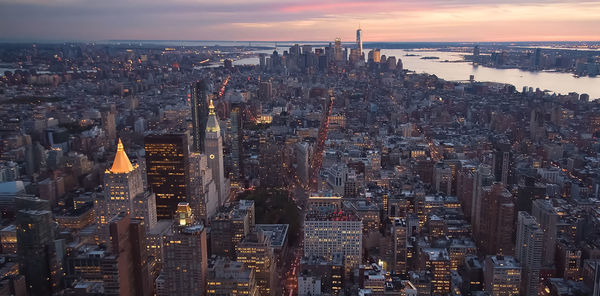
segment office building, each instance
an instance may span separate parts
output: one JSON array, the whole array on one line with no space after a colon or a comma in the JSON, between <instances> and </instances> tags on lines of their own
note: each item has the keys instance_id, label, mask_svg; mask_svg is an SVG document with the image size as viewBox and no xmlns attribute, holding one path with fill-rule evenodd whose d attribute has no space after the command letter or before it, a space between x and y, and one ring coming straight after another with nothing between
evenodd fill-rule
<instances>
[{"instance_id":1,"label":"office building","mask_svg":"<svg viewBox=\"0 0 600 296\"><path fill-rule=\"evenodd\" d=\"M299 274L297 279L298 283L298 296L316 296L321 295L321 278L317 276L306 274Z\"/></svg>"},{"instance_id":2,"label":"office building","mask_svg":"<svg viewBox=\"0 0 600 296\"><path fill-rule=\"evenodd\" d=\"M483 274L483 265L480 261L476 255L468 255L464 257L464 261L460 266L458 271L463 281L460 289L463 295L471 295L473 291L479 291L483 290L484 277Z\"/></svg>"},{"instance_id":3,"label":"office building","mask_svg":"<svg viewBox=\"0 0 600 296\"><path fill-rule=\"evenodd\" d=\"M264 101L268 101L272 99L273 95L272 85L271 81L261 81L259 87L258 96L260 100Z\"/></svg>"},{"instance_id":4,"label":"office building","mask_svg":"<svg viewBox=\"0 0 600 296\"><path fill-rule=\"evenodd\" d=\"M177 210L176 219L171 229L164 237L163 255L164 253L163 268L159 277L162 282L160 289L157 286L157 295L206 295L207 274L208 264L206 229L200 223L195 225L191 209L187 203L180 203Z\"/></svg>"},{"instance_id":5,"label":"office building","mask_svg":"<svg viewBox=\"0 0 600 296\"><path fill-rule=\"evenodd\" d=\"M330 260L320 257L314 256L301 258L298 275L298 281L302 277L304 277L305 283L309 285L307 277L314 277L320 279L320 287L319 291L324 294L336 295L340 292L344 285L345 271L343 260L341 252L333 255L332 259Z\"/></svg>"},{"instance_id":6,"label":"office building","mask_svg":"<svg viewBox=\"0 0 600 296\"><path fill-rule=\"evenodd\" d=\"M514 231L514 206L512 194L504 187L503 183L496 182L490 186L482 187L481 210L481 217L478 225L474 227L476 229L475 236L479 247L487 254L500 254L509 255L514 253L514 246L512 238Z\"/></svg>"},{"instance_id":7,"label":"office building","mask_svg":"<svg viewBox=\"0 0 600 296\"><path fill-rule=\"evenodd\" d=\"M208 274L207 295L213 296L226 295L236 296L239 295L247 295L251 296L266 295L260 293L255 278L255 272L253 269L246 267L243 263L229 260L224 258L219 258L209 263L207 274Z\"/></svg>"},{"instance_id":8,"label":"office building","mask_svg":"<svg viewBox=\"0 0 600 296\"><path fill-rule=\"evenodd\" d=\"M538 199L533 201L532 206L532 214L541 227L544 233L544 239L543 244L546 246L555 246L557 238L557 225L559 220L559 216L549 200L543 199ZM556 248L552 247L543 248L542 260L542 264L546 266L554 264L555 258L555 252Z\"/></svg>"},{"instance_id":9,"label":"office building","mask_svg":"<svg viewBox=\"0 0 600 296\"><path fill-rule=\"evenodd\" d=\"M117 151L111 167L105 171L104 178L105 185L104 189L106 212L107 217L105 218L106 222L118 214L122 212L131 213L135 197L144 193L141 168L136 164L132 165L124 149L120 138L117 145Z\"/></svg>"},{"instance_id":10,"label":"office building","mask_svg":"<svg viewBox=\"0 0 600 296\"><path fill-rule=\"evenodd\" d=\"M253 229L255 224L254 215L254 202L250 200L241 200L234 204L230 205L221 210L211 221L211 247L212 255L227 257L231 259L236 259L236 245Z\"/></svg>"},{"instance_id":11,"label":"office building","mask_svg":"<svg viewBox=\"0 0 600 296\"><path fill-rule=\"evenodd\" d=\"M110 241L111 249L110 254L104 257L102 261L101 266L105 295L125 295L148 296L153 295L145 237L145 228L143 220L131 219L129 214L122 212L113 218L109 224Z\"/></svg>"},{"instance_id":12,"label":"office building","mask_svg":"<svg viewBox=\"0 0 600 296\"><path fill-rule=\"evenodd\" d=\"M334 254L341 252L347 272L362 262L362 222L355 214L339 210L326 213L315 211L308 212L305 218L304 245L304 255L309 257L312 256L321 256L331 259Z\"/></svg>"},{"instance_id":13,"label":"office building","mask_svg":"<svg viewBox=\"0 0 600 296\"><path fill-rule=\"evenodd\" d=\"M448 164L441 162L434 164L433 178L434 180L434 187L437 193L443 193L446 195L452 195L452 188L453 184L452 179L452 172L451 168Z\"/></svg>"},{"instance_id":14,"label":"office building","mask_svg":"<svg viewBox=\"0 0 600 296\"><path fill-rule=\"evenodd\" d=\"M231 163L232 161L231 176L232 182L234 181L238 183L238 186L242 185L240 183L244 176L243 155L244 157L243 142L243 138L244 134L243 127L243 107L241 102L234 102L232 104L230 116L231 120Z\"/></svg>"},{"instance_id":15,"label":"office building","mask_svg":"<svg viewBox=\"0 0 600 296\"><path fill-rule=\"evenodd\" d=\"M275 281L276 277L276 263L274 254L269 237L264 234L261 230L256 230L247 235L236 247L236 251L237 261L243 263L247 267L253 269L255 273L256 283L262 295L273 295L278 294L278 286Z\"/></svg>"},{"instance_id":16,"label":"office building","mask_svg":"<svg viewBox=\"0 0 600 296\"><path fill-rule=\"evenodd\" d=\"M224 173L223 152L223 148L221 132L219 121L215 112L215 108L211 99L209 106L209 113L206 127L205 144L205 154L208 155L208 166L212 171L212 177L215 182L218 195L218 206L222 205L227 199L229 193L229 189L227 186Z\"/></svg>"},{"instance_id":17,"label":"office building","mask_svg":"<svg viewBox=\"0 0 600 296\"><path fill-rule=\"evenodd\" d=\"M156 196L157 219L171 219L176 209L179 202L183 202L187 200L189 188L189 158L188 135L184 133L178 134L155 134L147 135L144 139L144 146L145 150L147 181L149 186Z\"/></svg>"},{"instance_id":18,"label":"office building","mask_svg":"<svg viewBox=\"0 0 600 296\"><path fill-rule=\"evenodd\" d=\"M430 271L433 277L431 282L432 290L432 295L447 295L450 291L450 282L451 278L450 273L450 258L446 249L440 248L422 248L419 257L421 261L421 267L425 270Z\"/></svg>"},{"instance_id":19,"label":"office building","mask_svg":"<svg viewBox=\"0 0 600 296\"><path fill-rule=\"evenodd\" d=\"M359 28L356 32L356 46L359 51L359 55L362 55L363 51L362 33L362 31L359 26Z\"/></svg>"},{"instance_id":20,"label":"office building","mask_svg":"<svg viewBox=\"0 0 600 296\"><path fill-rule=\"evenodd\" d=\"M48 201L30 197L17 197L15 201L17 210L16 217L17 239L17 258L20 266L19 272L24 275L29 295L50 295L59 290L62 273L60 270L60 262L57 257L57 251L55 245L55 226L52 219L52 215Z\"/></svg>"},{"instance_id":21,"label":"office building","mask_svg":"<svg viewBox=\"0 0 600 296\"><path fill-rule=\"evenodd\" d=\"M284 153L284 144L280 138L268 136L266 137L261 137L259 147L259 175L260 185L264 187L272 187L279 188L285 186Z\"/></svg>"},{"instance_id":22,"label":"office building","mask_svg":"<svg viewBox=\"0 0 600 296\"><path fill-rule=\"evenodd\" d=\"M208 98L208 88L207 81L203 80L192 82L190 89L192 124L192 136L193 140L192 149L195 152L202 153L204 148L205 131L208 118L208 107L209 103Z\"/></svg>"},{"instance_id":23,"label":"office building","mask_svg":"<svg viewBox=\"0 0 600 296\"><path fill-rule=\"evenodd\" d=\"M393 263L394 268L392 269L397 273L405 273L407 270L407 247L408 243L407 228L406 220L402 218L397 218L392 221L392 226L393 244L394 248L393 253L394 258Z\"/></svg>"},{"instance_id":24,"label":"office building","mask_svg":"<svg viewBox=\"0 0 600 296\"><path fill-rule=\"evenodd\" d=\"M112 145L114 145L114 141L117 136L116 129L116 109L114 108L108 108L110 109L105 109L101 114L101 119L102 127L105 131L109 142Z\"/></svg>"},{"instance_id":25,"label":"office building","mask_svg":"<svg viewBox=\"0 0 600 296\"><path fill-rule=\"evenodd\" d=\"M188 201L196 219L205 223L209 221L209 219L215 215L219 206L218 201L218 194L215 183L212 177L212 171L208 166L208 158L205 154L195 153L191 153L189 160L190 164L189 169L189 184L190 188L188 197Z\"/></svg>"},{"instance_id":26,"label":"office building","mask_svg":"<svg viewBox=\"0 0 600 296\"><path fill-rule=\"evenodd\" d=\"M511 149L510 143L500 142L496 144L495 150L493 156L493 170L495 177L496 182L500 182L506 185L512 184L511 176L512 178L513 155Z\"/></svg>"},{"instance_id":27,"label":"office building","mask_svg":"<svg viewBox=\"0 0 600 296\"><path fill-rule=\"evenodd\" d=\"M482 219L482 211L484 207L483 198L483 188L487 187L492 185L494 180L493 171L489 165L482 164L479 165L474 173L474 180L472 196L471 208L470 213L471 220L470 221L473 227L474 235L478 232Z\"/></svg>"},{"instance_id":28,"label":"office building","mask_svg":"<svg viewBox=\"0 0 600 296\"><path fill-rule=\"evenodd\" d=\"M485 259L484 270L485 290L490 292L492 296L513 296L520 295L519 293L521 278L521 267L512 256L503 256L499 255L497 256L489 256Z\"/></svg>"},{"instance_id":29,"label":"office building","mask_svg":"<svg viewBox=\"0 0 600 296\"><path fill-rule=\"evenodd\" d=\"M557 241L556 248L556 261L555 263L557 271L557 275L567 281L570 280L576 281L580 278L582 255L582 251L577 246L574 241L563 237Z\"/></svg>"},{"instance_id":30,"label":"office building","mask_svg":"<svg viewBox=\"0 0 600 296\"><path fill-rule=\"evenodd\" d=\"M543 243L543 239L544 233L533 216L521 210L518 214L518 221L515 256L521 265L522 269L521 290L521 295L538 295L540 276L540 271L542 263Z\"/></svg>"}]
</instances>

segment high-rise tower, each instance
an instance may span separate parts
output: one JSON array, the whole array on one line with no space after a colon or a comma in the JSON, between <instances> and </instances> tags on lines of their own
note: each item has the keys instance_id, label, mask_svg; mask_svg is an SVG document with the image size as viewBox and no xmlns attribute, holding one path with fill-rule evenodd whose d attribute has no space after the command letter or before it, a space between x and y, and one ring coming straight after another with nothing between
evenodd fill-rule
<instances>
[{"instance_id":1,"label":"high-rise tower","mask_svg":"<svg viewBox=\"0 0 600 296\"><path fill-rule=\"evenodd\" d=\"M58 291L62 274L59 261L57 260L55 238L55 228L49 203L45 200L41 200L34 197L24 196L15 198L16 217L17 259L19 263L19 272L24 275L29 295L50 295Z\"/></svg>"},{"instance_id":2,"label":"high-rise tower","mask_svg":"<svg viewBox=\"0 0 600 296\"><path fill-rule=\"evenodd\" d=\"M359 26L359 28L356 32L356 39L357 47L359 50L359 54L363 55L362 54L363 49L362 38L362 31Z\"/></svg>"},{"instance_id":3,"label":"high-rise tower","mask_svg":"<svg viewBox=\"0 0 600 296\"><path fill-rule=\"evenodd\" d=\"M516 242L516 256L522 267L521 291L521 295L538 295L538 289L540 278L540 271L542 263L544 232L532 215L524 211L518 212L518 222Z\"/></svg>"},{"instance_id":4,"label":"high-rise tower","mask_svg":"<svg viewBox=\"0 0 600 296\"><path fill-rule=\"evenodd\" d=\"M198 295L202 296L207 294L206 288L207 282L207 247L206 230L202 224L193 223L192 211L188 203L183 202L178 204L176 214L176 219L166 235L164 235L164 264L161 274L157 280L157 295Z\"/></svg>"},{"instance_id":5,"label":"high-rise tower","mask_svg":"<svg viewBox=\"0 0 600 296\"><path fill-rule=\"evenodd\" d=\"M106 221L108 221L121 212L131 213L133 206L133 201L136 196L144 192L141 171L137 164L132 165L125 151L121 141L119 138L117 147L117 151L111 168L105 171L105 193L107 213Z\"/></svg>"},{"instance_id":6,"label":"high-rise tower","mask_svg":"<svg viewBox=\"0 0 600 296\"><path fill-rule=\"evenodd\" d=\"M148 185L156 195L156 199L157 215L158 219L171 219L177 208L179 202L187 201L190 188L189 184L190 180L189 175L190 159L187 133L179 134L157 134L147 135L144 140Z\"/></svg>"},{"instance_id":7,"label":"high-rise tower","mask_svg":"<svg viewBox=\"0 0 600 296\"><path fill-rule=\"evenodd\" d=\"M208 167L212 170L213 180L215 181L218 194L218 204L222 205L226 199L227 193L224 174L223 152L221 132L218 120L212 100L211 99L209 106L209 114L206 126L205 147L205 152L208 156Z\"/></svg>"},{"instance_id":8,"label":"high-rise tower","mask_svg":"<svg viewBox=\"0 0 600 296\"><path fill-rule=\"evenodd\" d=\"M208 116L208 87L205 80L200 80L192 83L191 86L191 108L193 132L193 145L192 147L194 152L204 152L204 143L206 124Z\"/></svg>"}]
</instances>

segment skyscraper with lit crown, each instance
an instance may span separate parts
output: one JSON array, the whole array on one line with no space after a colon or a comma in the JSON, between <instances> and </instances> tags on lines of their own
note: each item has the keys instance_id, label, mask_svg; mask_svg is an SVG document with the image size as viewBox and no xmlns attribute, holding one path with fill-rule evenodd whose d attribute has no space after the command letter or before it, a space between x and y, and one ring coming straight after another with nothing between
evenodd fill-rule
<instances>
[{"instance_id":1,"label":"skyscraper with lit crown","mask_svg":"<svg viewBox=\"0 0 600 296\"><path fill-rule=\"evenodd\" d=\"M136 196L144 192L141 170L137 164L132 165L125 151L121 141L119 138L117 147L117 151L111 168L105 171L105 190L107 221L108 221L121 212L131 213L133 206L133 201Z\"/></svg>"},{"instance_id":2,"label":"skyscraper with lit crown","mask_svg":"<svg viewBox=\"0 0 600 296\"><path fill-rule=\"evenodd\" d=\"M161 296L164 295L206 295L207 275L208 264L206 230L202 224L194 223L192 211L188 203L182 202L177 205L175 215L176 219L168 233L164 235L164 260L161 274L157 280L157 283L163 283L157 289L157 295Z\"/></svg>"},{"instance_id":3,"label":"skyscraper with lit crown","mask_svg":"<svg viewBox=\"0 0 600 296\"><path fill-rule=\"evenodd\" d=\"M104 193L104 198L96 204L96 220L101 240L108 241L108 225L112 218L122 213L131 214L131 218L135 218L144 220L147 229L151 228L157 223L155 194L145 191L142 179L142 171L138 164L132 164L125 151L121 139L118 140L117 151L112 166L105 171L104 182L105 182Z\"/></svg>"},{"instance_id":4,"label":"skyscraper with lit crown","mask_svg":"<svg viewBox=\"0 0 600 296\"><path fill-rule=\"evenodd\" d=\"M223 151L221 132L218 120L212 100L211 99L209 106L209 114L206 126L205 148L205 152L208 156L208 166L212 171L213 178L216 184L218 195L218 204L222 205L227 197L228 191L226 187L224 174Z\"/></svg>"}]
</instances>

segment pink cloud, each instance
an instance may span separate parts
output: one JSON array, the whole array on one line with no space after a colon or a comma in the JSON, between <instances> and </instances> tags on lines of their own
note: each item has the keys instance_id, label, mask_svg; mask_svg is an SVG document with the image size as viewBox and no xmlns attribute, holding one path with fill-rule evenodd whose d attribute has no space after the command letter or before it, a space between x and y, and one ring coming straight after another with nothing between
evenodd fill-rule
<instances>
[{"instance_id":1,"label":"pink cloud","mask_svg":"<svg viewBox=\"0 0 600 296\"><path fill-rule=\"evenodd\" d=\"M295 13L315 11L318 12L334 11L339 13L343 13L351 11L354 11L358 8L362 8L375 7L379 5L388 4L391 2L387 1L361 1L359 2L352 2L322 3L314 3L295 5L285 6L279 10L288 13Z\"/></svg>"}]
</instances>

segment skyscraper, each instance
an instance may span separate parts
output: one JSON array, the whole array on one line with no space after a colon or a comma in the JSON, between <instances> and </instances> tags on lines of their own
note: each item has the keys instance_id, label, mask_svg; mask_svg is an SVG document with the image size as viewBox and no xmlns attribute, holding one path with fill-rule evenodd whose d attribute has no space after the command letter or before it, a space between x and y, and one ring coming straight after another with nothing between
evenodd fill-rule
<instances>
[{"instance_id":1,"label":"skyscraper","mask_svg":"<svg viewBox=\"0 0 600 296\"><path fill-rule=\"evenodd\" d=\"M513 154L511 148L510 143L506 142L498 142L495 146L493 157L493 171L497 182L502 182L506 186L512 183L511 176L512 176Z\"/></svg>"},{"instance_id":2,"label":"skyscraper","mask_svg":"<svg viewBox=\"0 0 600 296\"><path fill-rule=\"evenodd\" d=\"M520 211L518 214L518 222L516 242L516 257L522 266L521 295L538 295L539 277L542 260L543 238L544 233L538 224L535 218L525 211Z\"/></svg>"},{"instance_id":3,"label":"skyscraper","mask_svg":"<svg viewBox=\"0 0 600 296\"><path fill-rule=\"evenodd\" d=\"M356 44L359 51L359 54L362 55L363 50L362 35L362 31L359 26L356 32Z\"/></svg>"},{"instance_id":4,"label":"skyscraper","mask_svg":"<svg viewBox=\"0 0 600 296\"><path fill-rule=\"evenodd\" d=\"M445 248L423 248L419 257L421 260L421 267L431 272L433 277L431 282L432 286L432 295L447 295L450 291L451 280L450 269L450 258L448 252Z\"/></svg>"},{"instance_id":5,"label":"skyscraper","mask_svg":"<svg viewBox=\"0 0 600 296\"><path fill-rule=\"evenodd\" d=\"M111 254L103 258L102 263L102 272L104 284L104 295L125 295L148 296L153 294L150 276L146 247L144 221L135 219L131 219L129 214L123 212L112 218L109 225L110 235Z\"/></svg>"},{"instance_id":6,"label":"skyscraper","mask_svg":"<svg viewBox=\"0 0 600 296\"><path fill-rule=\"evenodd\" d=\"M242 121L243 111L241 102L234 102L232 104L230 116L231 118L231 149L232 171L232 179L238 182L242 179L244 175L243 164L243 130Z\"/></svg>"},{"instance_id":7,"label":"skyscraper","mask_svg":"<svg viewBox=\"0 0 600 296\"><path fill-rule=\"evenodd\" d=\"M110 144L114 146L114 140L116 137L116 124L115 113L116 113L112 107L110 110L104 110L101 114L101 119L102 127L105 131Z\"/></svg>"},{"instance_id":8,"label":"skyscraper","mask_svg":"<svg viewBox=\"0 0 600 296\"><path fill-rule=\"evenodd\" d=\"M193 217L191 217L191 210L188 203L180 203L177 212L177 219L169 232L164 239L164 259L162 272L157 281L162 283L161 288L156 290L159 296L166 295L206 295L207 275L208 264L207 261L207 246L206 231L203 225L193 223Z\"/></svg>"},{"instance_id":9,"label":"skyscraper","mask_svg":"<svg viewBox=\"0 0 600 296\"><path fill-rule=\"evenodd\" d=\"M149 135L144 138L145 151L146 155L146 168L148 185L156 195L157 219L171 219L176 209L179 202L186 201L188 194L189 186L189 158L188 135L184 133L178 134L155 134Z\"/></svg>"},{"instance_id":10,"label":"skyscraper","mask_svg":"<svg viewBox=\"0 0 600 296\"><path fill-rule=\"evenodd\" d=\"M260 81L258 96L260 100L265 101L269 101L272 99L273 93L272 86L272 82L270 81L262 81L261 83Z\"/></svg>"},{"instance_id":11,"label":"skyscraper","mask_svg":"<svg viewBox=\"0 0 600 296\"><path fill-rule=\"evenodd\" d=\"M485 290L490 292L492 296L514 296L519 295L519 289L521 278L521 268L512 256L499 256L489 256L485 259L484 270Z\"/></svg>"},{"instance_id":12,"label":"skyscraper","mask_svg":"<svg viewBox=\"0 0 600 296\"><path fill-rule=\"evenodd\" d=\"M118 139L117 151L111 168L106 170L104 176L105 180L105 193L107 213L106 220L109 220L121 212L130 213L133 207L133 201L136 196L144 192L141 171L137 164L132 165L124 149L121 139Z\"/></svg>"},{"instance_id":13,"label":"skyscraper","mask_svg":"<svg viewBox=\"0 0 600 296\"><path fill-rule=\"evenodd\" d=\"M236 247L237 261L245 264L245 266L255 270L256 283L262 295L275 295L277 286L275 282L275 266L276 264L274 255L270 240L260 229L247 235Z\"/></svg>"},{"instance_id":14,"label":"skyscraper","mask_svg":"<svg viewBox=\"0 0 600 296\"><path fill-rule=\"evenodd\" d=\"M340 209L327 213L316 211L312 211L307 214L305 218L304 247L304 255L309 257L312 256L321 256L331 259L335 253L343 255L344 263L347 272L358 265L362 259L362 221L354 214L350 212L342 212Z\"/></svg>"},{"instance_id":15,"label":"skyscraper","mask_svg":"<svg viewBox=\"0 0 600 296\"><path fill-rule=\"evenodd\" d=\"M397 218L392 221L392 236L394 249L393 254L394 259L393 262L394 267L394 271L401 274L407 272L407 242L408 238L407 233L407 227L406 220L402 218Z\"/></svg>"},{"instance_id":16,"label":"skyscraper","mask_svg":"<svg viewBox=\"0 0 600 296\"><path fill-rule=\"evenodd\" d=\"M502 183L496 182L488 187L483 187L482 191L481 206L481 218L479 227L475 227L477 231L475 235L481 249L488 254L513 254L514 250L514 245L512 239L512 234L514 230L513 217L514 219L514 206L512 194L506 189Z\"/></svg>"},{"instance_id":17,"label":"skyscraper","mask_svg":"<svg viewBox=\"0 0 600 296\"><path fill-rule=\"evenodd\" d=\"M215 181L218 194L218 204L222 205L226 199L228 194L228 188L226 188L224 173L223 153L222 138L219 123L212 100L211 99L209 106L209 115L206 126L205 148L205 152L208 156L208 166L212 171L213 180Z\"/></svg>"},{"instance_id":18,"label":"skyscraper","mask_svg":"<svg viewBox=\"0 0 600 296\"><path fill-rule=\"evenodd\" d=\"M188 197L188 201L196 219L206 222L213 216L215 215L219 206L218 201L218 193L212 177L212 170L208 166L207 157L205 154L195 153L191 153L189 158L190 162L189 171L189 184L190 188Z\"/></svg>"},{"instance_id":19,"label":"skyscraper","mask_svg":"<svg viewBox=\"0 0 600 296\"><path fill-rule=\"evenodd\" d=\"M20 273L24 274L29 295L50 295L57 291L62 274L59 269L60 265L57 261L54 241L55 237L55 226L52 219L52 214L48 201L30 197L17 197L15 201L17 211L16 216L17 240L17 254L20 265Z\"/></svg>"},{"instance_id":20,"label":"skyscraper","mask_svg":"<svg viewBox=\"0 0 600 296\"><path fill-rule=\"evenodd\" d=\"M489 186L493 183L494 179L491 167L489 165L481 164L475 172L473 187L471 207L471 223L473 226L473 231L476 235L481 224L483 204L482 205L483 193L483 188Z\"/></svg>"},{"instance_id":21,"label":"skyscraper","mask_svg":"<svg viewBox=\"0 0 600 296\"><path fill-rule=\"evenodd\" d=\"M544 246L553 246L556 244L557 236L557 225L559 220L559 216L549 200L543 199L538 199L533 201L532 208L532 214L540 225L544 232ZM542 265L552 265L555 260L555 254L556 248L551 247L549 248L544 248L542 256Z\"/></svg>"},{"instance_id":22,"label":"skyscraper","mask_svg":"<svg viewBox=\"0 0 600 296\"><path fill-rule=\"evenodd\" d=\"M253 229L255 224L254 215L254 202L250 200L240 200L237 204L224 207L211 221L211 250L213 255L235 259L236 247L239 242Z\"/></svg>"},{"instance_id":23,"label":"skyscraper","mask_svg":"<svg viewBox=\"0 0 600 296\"><path fill-rule=\"evenodd\" d=\"M204 150L204 143L206 124L208 117L208 88L207 82L204 80L197 80L199 81L192 82L190 91L191 95L192 124L193 130L192 129L193 142L192 149L193 151L202 153Z\"/></svg>"}]
</instances>

